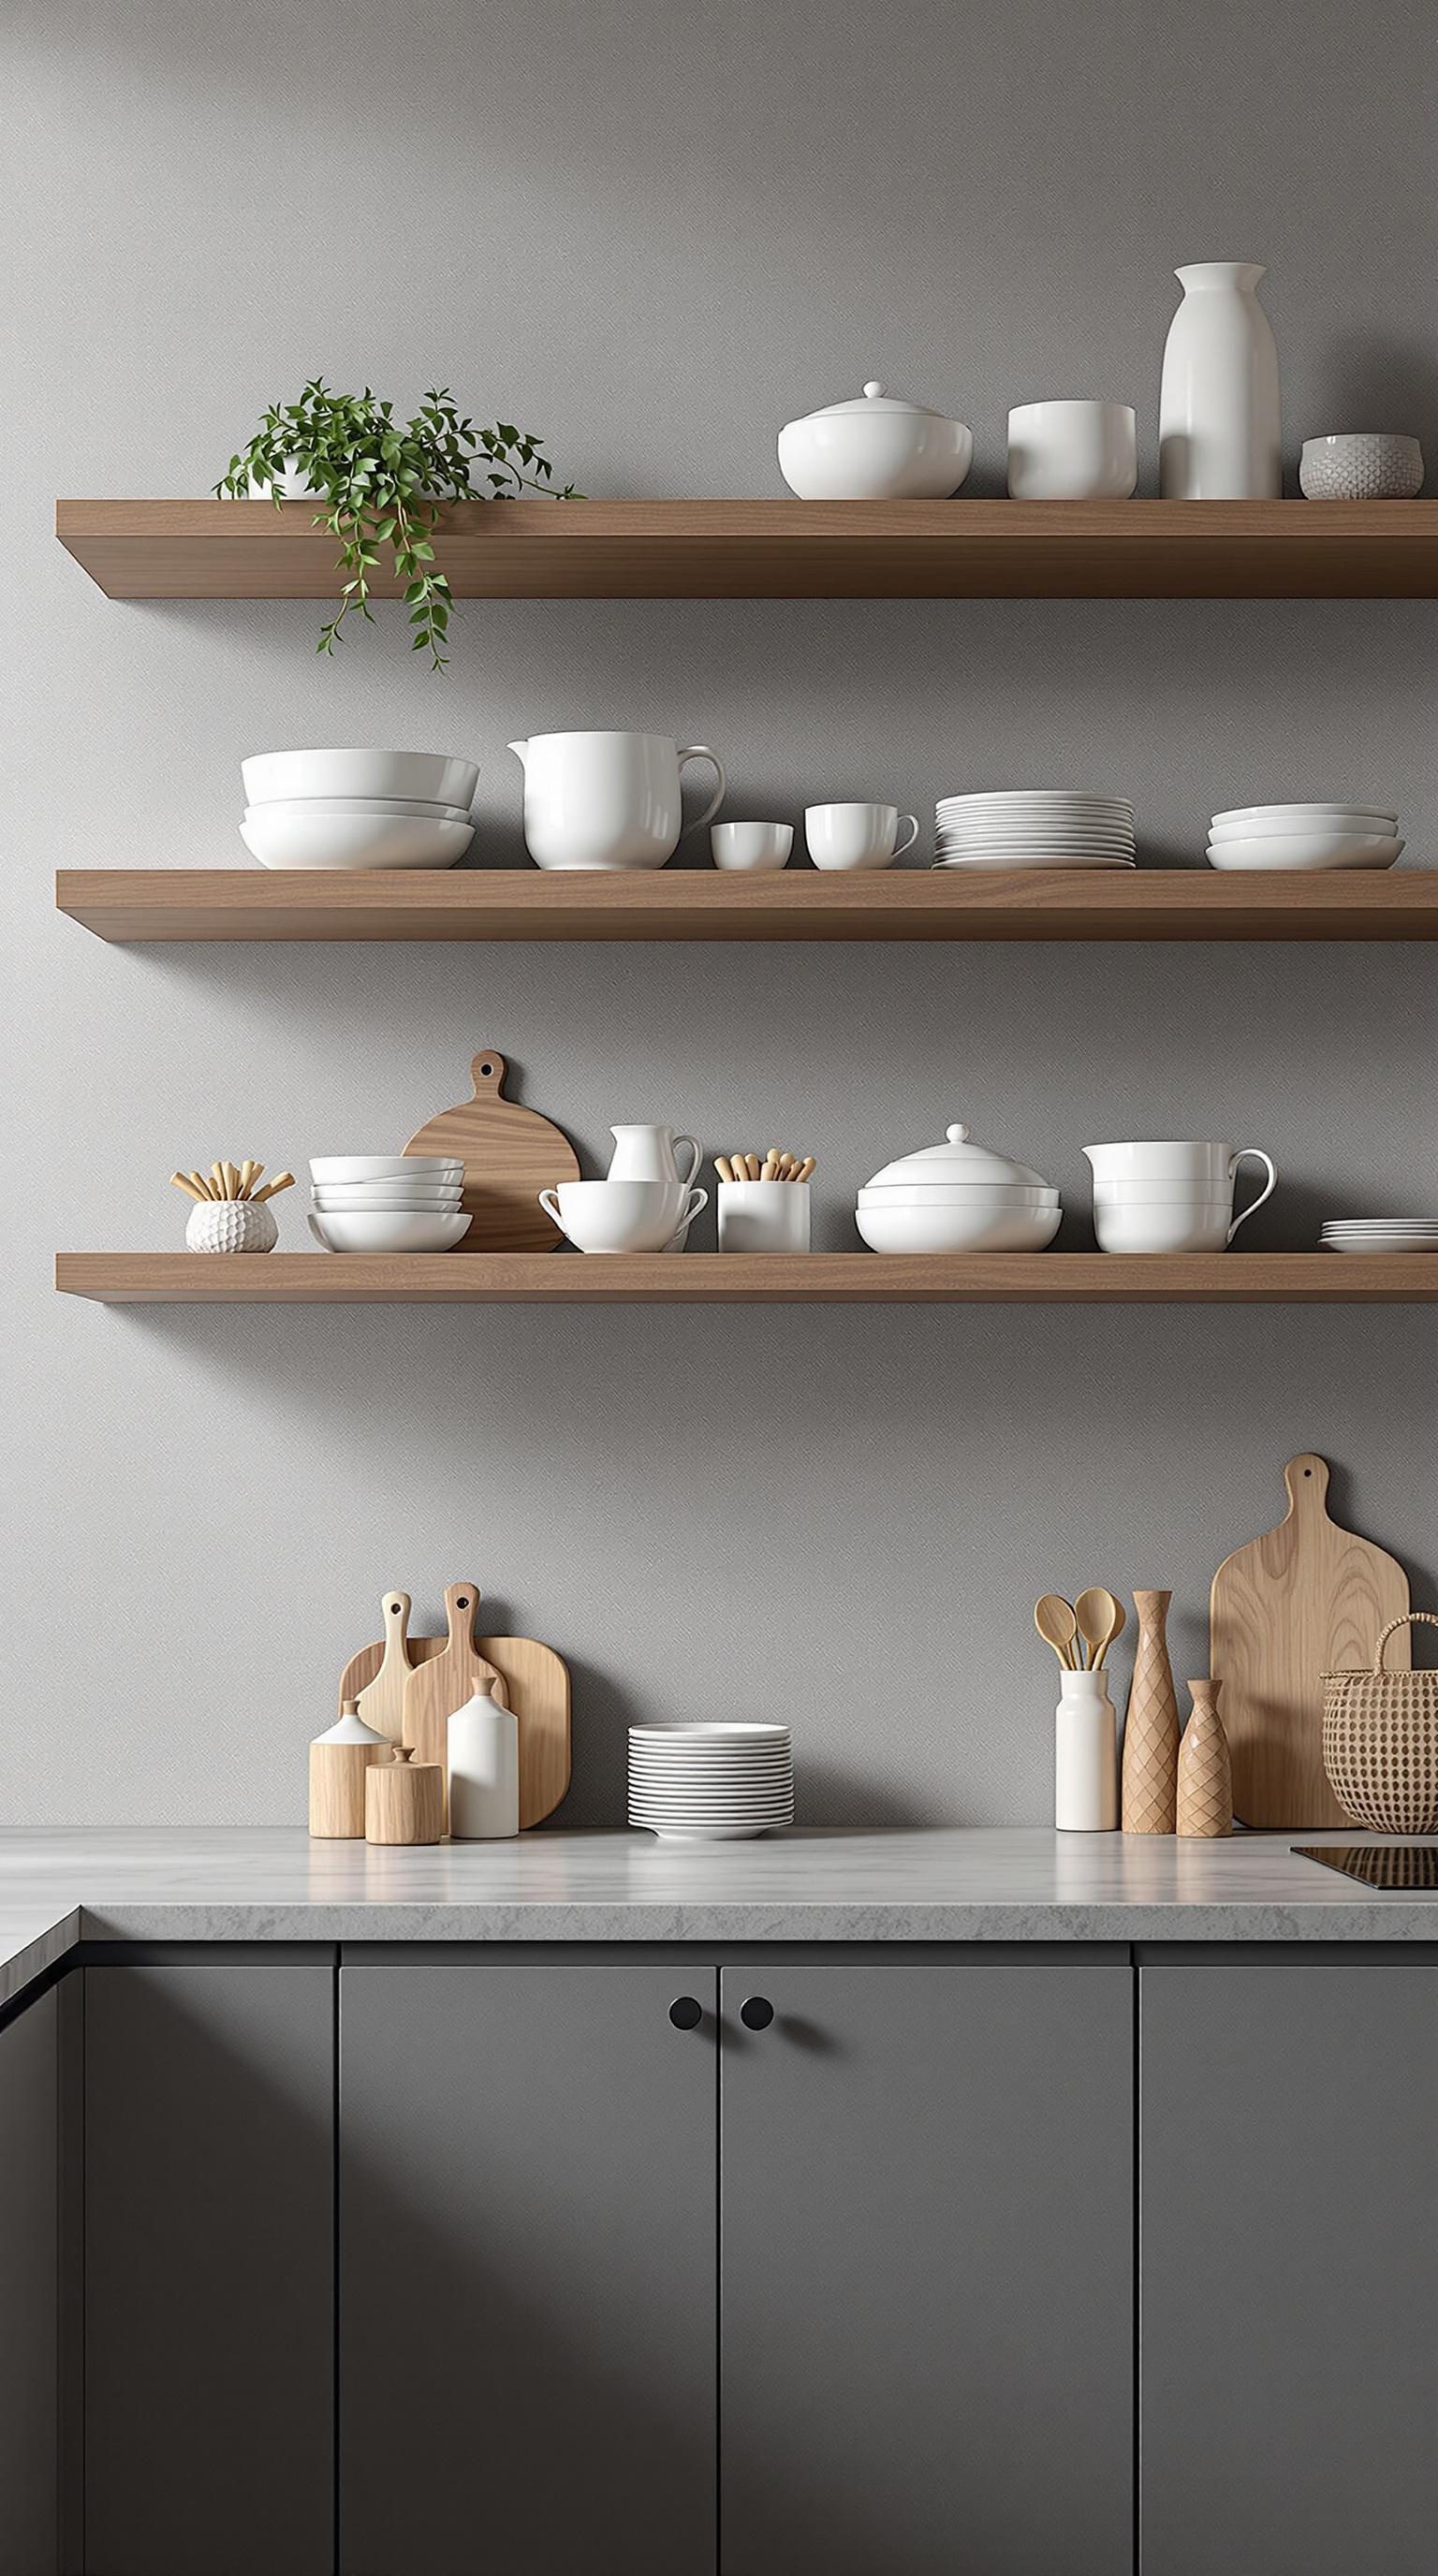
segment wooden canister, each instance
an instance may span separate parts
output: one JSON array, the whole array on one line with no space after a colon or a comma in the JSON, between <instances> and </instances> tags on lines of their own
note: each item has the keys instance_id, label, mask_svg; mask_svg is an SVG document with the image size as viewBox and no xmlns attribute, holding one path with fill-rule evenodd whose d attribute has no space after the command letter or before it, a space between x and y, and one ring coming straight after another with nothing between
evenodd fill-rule
<instances>
[{"instance_id":1,"label":"wooden canister","mask_svg":"<svg viewBox=\"0 0 1438 2576\"><path fill-rule=\"evenodd\" d=\"M365 1777L365 1836L370 1843L398 1845L435 1844L442 1839L444 1811L444 1770L442 1765L412 1761L411 1748L395 1746L393 1762L368 1768Z\"/></svg>"},{"instance_id":2,"label":"wooden canister","mask_svg":"<svg viewBox=\"0 0 1438 2576\"><path fill-rule=\"evenodd\" d=\"M338 1723L311 1743L309 1755L309 1831L312 1838L363 1838L366 1829L365 1783L369 1767L377 1761L388 1763L392 1749L387 1739L362 1721L355 1700L346 1700Z\"/></svg>"}]
</instances>

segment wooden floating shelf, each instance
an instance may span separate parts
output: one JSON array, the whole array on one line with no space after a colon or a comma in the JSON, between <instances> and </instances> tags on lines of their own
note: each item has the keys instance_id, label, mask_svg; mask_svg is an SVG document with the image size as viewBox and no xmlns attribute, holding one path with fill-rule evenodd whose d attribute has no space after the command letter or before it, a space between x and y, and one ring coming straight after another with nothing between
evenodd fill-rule
<instances>
[{"instance_id":1,"label":"wooden floating shelf","mask_svg":"<svg viewBox=\"0 0 1438 2576\"><path fill-rule=\"evenodd\" d=\"M581 1256L570 1254L453 1254L390 1256L60 1253L55 1264L57 1289L105 1303L301 1304L906 1303L1402 1303L1438 1300L1438 1255L1238 1254L1122 1257L1102 1253L899 1257L866 1254Z\"/></svg>"},{"instance_id":2,"label":"wooden floating shelf","mask_svg":"<svg viewBox=\"0 0 1438 2576\"><path fill-rule=\"evenodd\" d=\"M434 540L455 595L493 598L1162 597L1438 597L1438 501L1329 503L1160 501L1027 503L959 498L948 502L808 503L787 499L459 503L445 508ZM61 542L111 598L330 598L336 590L336 546L305 501L60 500L55 525ZM375 577L375 596L397 595L391 574Z\"/></svg>"},{"instance_id":3,"label":"wooden floating shelf","mask_svg":"<svg viewBox=\"0 0 1438 2576\"><path fill-rule=\"evenodd\" d=\"M347 874L236 869L216 870L84 870L57 874L57 907L110 941L601 940L1409 940L1438 938L1438 870L1250 875L1200 869L1101 871L823 873L805 868L752 876L697 869L630 873L473 870Z\"/></svg>"}]
</instances>

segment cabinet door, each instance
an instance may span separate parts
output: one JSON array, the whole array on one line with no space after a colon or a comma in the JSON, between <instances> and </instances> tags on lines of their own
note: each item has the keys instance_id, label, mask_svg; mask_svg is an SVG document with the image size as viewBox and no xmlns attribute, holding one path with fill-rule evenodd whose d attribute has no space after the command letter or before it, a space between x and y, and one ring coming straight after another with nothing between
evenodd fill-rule
<instances>
[{"instance_id":1,"label":"cabinet door","mask_svg":"<svg viewBox=\"0 0 1438 2576\"><path fill-rule=\"evenodd\" d=\"M1381 2567L1384 2576L1431 2576L1435 2564L1433 2458L1438 2406L1438 1967L1379 1963L1212 1964L1141 1971L1141 2563L1145 2576L1211 2576L1217 2567L1280 2576L1343 2576Z\"/></svg>"},{"instance_id":2,"label":"cabinet door","mask_svg":"<svg viewBox=\"0 0 1438 2576\"><path fill-rule=\"evenodd\" d=\"M57 1992L51 1990L0 2031L0 2576L53 2576L58 2554L59 2085Z\"/></svg>"},{"instance_id":3,"label":"cabinet door","mask_svg":"<svg viewBox=\"0 0 1438 2576\"><path fill-rule=\"evenodd\" d=\"M333 2562L333 1967L231 1964L193 1967L116 1966L85 1970L86 2565L95 2576L330 2576Z\"/></svg>"},{"instance_id":4,"label":"cabinet door","mask_svg":"<svg viewBox=\"0 0 1438 2576\"><path fill-rule=\"evenodd\" d=\"M1132 2566L1132 1976L1127 1966L977 1964L727 1968L722 1978L722 2568L725 2576L1000 2576L1120 2576ZM738 2009L757 1994L774 2007L771 2024L750 2032Z\"/></svg>"},{"instance_id":5,"label":"cabinet door","mask_svg":"<svg viewBox=\"0 0 1438 2576\"><path fill-rule=\"evenodd\" d=\"M690 2576L714 2576L716 2061L713 1969L461 1964L346 1965L341 1972L341 2566L348 2576ZM668 2008L682 1994L705 2005L697 2027L675 2028Z\"/></svg>"}]
</instances>

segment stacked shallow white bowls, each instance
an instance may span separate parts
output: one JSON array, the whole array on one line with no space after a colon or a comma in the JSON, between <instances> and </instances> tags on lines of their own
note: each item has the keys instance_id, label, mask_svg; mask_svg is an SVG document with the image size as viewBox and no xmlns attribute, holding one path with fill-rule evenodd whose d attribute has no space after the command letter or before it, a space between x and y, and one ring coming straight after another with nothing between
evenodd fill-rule
<instances>
[{"instance_id":1,"label":"stacked shallow white bowls","mask_svg":"<svg viewBox=\"0 0 1438 2576\"><path fill-rule=\"evenodd\" d=\"M629 1729L629 1823L667 1840L702 1842L752 1838L792 1823L794 1811L792 1749L789 1728L776 1723L728 1722L711 1724L637 1725Z\"/></svg>"},{"instance_id":2,"label":"stacked shallow white bowls","mask_svg":"<svg viewBox=\"0 0 1438 2576\"><path fill-rule=\"evenodd\" d=\"M247 803L240 829L245 845L263 865L276 869L383 870L448 868L465 854L473 837L472 801L479 777L477 765L454 756L366 749L327 749L257 755L241 763Z\"/></svg>"},{"instance_id":3,"label":"stacked shallow white bowls","mask_svg":"<svg viewBox=\"0 0 1438 2576\"><path fill-rule=\"evenodd\" d=\"M1245 807L1216 814L1211 821L1207 852L1211 866L1223 870L1320 872L1332 870L1385 869L1394 865L1403 848L1396 813L1349 803L1318 802Z\"/></svg>"},{"instance_id":4,"label":"stacked shallow white bowls","mask_svg":"<svg viewBox=\"0 0 1438 2576\"><path fill-rule=\"evenodd\" d=\"M327 1157L311 1160L313 1211L308 1222L315 1238L327 1251L374 1254L449 1250L455 1247L469 1230L472 1216L461 1205L464 1182L464 1163L457 1159L400 1155Z\"/></svg>"},{"instance_id":5,"label":"stacked shallow white bowls","mask_svg":"<svg viewBox=\"0 0 1438 2576\"><path fill-rule=\"evenodd\" d=\"M1322 1248L1351 1253L1384 1253L1410 1251L1438 1251L1438 1218L1380 1218L1324 1221L1321 1238Z\"/></svg>"},{"instance_id":6,"label":"stacked shallow white bowls","mask_svg":"<svg viewBox=\"0 0 1438 2576\"><path fill-rule=\"evenodd\" d=\"M971 1142L966 1125L949 1126L944 1144L920 1150L882 1168L857 1195L856 1226L864 1242L877 1253L955 1253L975 1251L1038 1251L1048 1246L1062 1219L1059 1193L1039 1173Z\"/></svg>"},{"instance_id":7,"label":"stacked shallow white bowls","mask_svg":"<svg viewBox=\"0 0 1438 2576\"><path fill-rule=\"evenodd\" d=\"M936 807L936 867L1007 869L1038 867L1118 868L1135 865L1133 810L1129 800L1105 795L1036 790L947 796Z\"/></svg>"}]
</instances>

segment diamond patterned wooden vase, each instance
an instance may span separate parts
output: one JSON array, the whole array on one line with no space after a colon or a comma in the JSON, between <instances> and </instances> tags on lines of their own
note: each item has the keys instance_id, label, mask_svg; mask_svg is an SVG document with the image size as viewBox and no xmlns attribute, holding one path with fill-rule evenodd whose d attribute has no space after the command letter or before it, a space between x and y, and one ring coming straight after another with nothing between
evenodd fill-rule
<instances>
[{"instance_id":1,"label":"diamond patterned wooden vase","mask_svg":"<svg viewBox=\"0 0 1438 2576\"><path fill-rule=\"evenodd\" d=\"M1212 1679L1197 1679L1188 1682L1194 1708L1184 1730L1178 1764L1176 1830L1180 1836L1218 1838L1233 1832L1233 1802L1230 1748L1218 1705L1223 1683Z\"/></svg>"},{"instance_id":2,"label":"diamond patterned wooden vase","mask_svg":"<svg viewBox=\"0 0 1438 2576\"><path fill-rule=\"evenodd\" d=\"M1172 1592L1144 1589L1133 1594L1138 1623L1136 1654L1125 1727L1122 1766L1122 1828L1125 1833L1173 1834L1176 1826L1177 1776L1180 1732L1177 1700L1164 1626Z\"/></svg>"}]
</instances>

